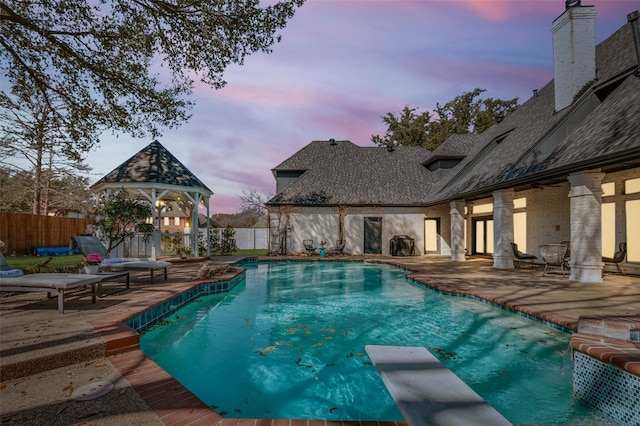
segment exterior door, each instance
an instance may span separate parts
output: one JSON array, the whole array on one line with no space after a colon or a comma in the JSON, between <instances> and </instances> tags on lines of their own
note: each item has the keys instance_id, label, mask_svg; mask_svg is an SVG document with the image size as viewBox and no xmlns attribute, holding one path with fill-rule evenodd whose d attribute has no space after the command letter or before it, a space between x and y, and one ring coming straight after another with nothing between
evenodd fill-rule
<instances>
[{"instance_id":1,"label":"exterior door","mask_svg":"<svg viewBox=\"0 0 640 426\"><path fill-rule=\"evenodd\" d=\"M434 219L426 219L424 224L425 228L425 243L424 254L440 254L440 221L439 217Z\"/></svg>"},{"instance_id":2,"label":"exterior door","mask_svg":"<svg viewBox=\"0 0 640 426\"><path fill-rule=\"evenodd\" d=\"M493 254L494 242L494 226L493 218L475 218L473 221L473 254L478 255L486 255L488 256Z\"/></svg>"},{"instance_id":3,"label":"exterior door","mask_svg":"<svg viewBox=\"0 0 640 426\"><path fill-rule=\"evenodd\" d=\"M364 254L382 254L382 222L381 217L364 217Z\"/></svg>"}]
</instances>

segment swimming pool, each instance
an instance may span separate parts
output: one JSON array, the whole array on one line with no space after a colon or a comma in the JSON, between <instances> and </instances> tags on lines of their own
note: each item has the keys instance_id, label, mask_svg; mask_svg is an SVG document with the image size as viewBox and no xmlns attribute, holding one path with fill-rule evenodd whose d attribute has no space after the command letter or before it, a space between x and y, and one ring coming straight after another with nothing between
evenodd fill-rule
<instances>
[{"instance_id":1,"label":"swimming pool","mask_svg":"<svg viewBox=\"0 0 640 426\"><path fill-rule=\"evenodd\" d=\"M201 297L141 336L141 350L218 412L228 417L326 419L331 420L403 420L364 350L366 344L426 346L448 367L513 423L557 423L604 424L603 419L594 419L594 414L571 397L571 361L567 355L569 335L478 301L441 295L405 278L405 271L387 265L334 262L306 262L249 265L245 281L226 294Z\"/></svg>"}]
</instances>

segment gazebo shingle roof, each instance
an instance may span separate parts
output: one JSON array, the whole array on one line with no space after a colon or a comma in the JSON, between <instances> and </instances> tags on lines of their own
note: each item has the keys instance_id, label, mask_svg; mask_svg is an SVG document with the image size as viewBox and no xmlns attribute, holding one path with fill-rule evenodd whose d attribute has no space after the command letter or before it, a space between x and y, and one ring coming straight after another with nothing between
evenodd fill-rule
<instances>
[{"instance_id":1,"label":"gazebo shingle roof","mask_svg":"<svg viewBox=\"0 0 640 426\"><path fill-rule=\"evenodd\" d=\"M92 188L110 183L152 183L197 188L202 188L211 193L213 192L158 141L154 141L107 174L93 185Z\"/></svg>"}]
</instances>

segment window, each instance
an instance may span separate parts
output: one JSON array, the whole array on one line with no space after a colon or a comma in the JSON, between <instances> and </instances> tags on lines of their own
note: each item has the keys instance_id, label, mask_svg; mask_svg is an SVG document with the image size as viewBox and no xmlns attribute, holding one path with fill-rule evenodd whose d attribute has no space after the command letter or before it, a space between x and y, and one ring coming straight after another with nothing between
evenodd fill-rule
<instances>
[{"instance_id":1,"label":"window","mask_svg":"<svg viewBox=\"0 0 640 426\"><path fill-rule=\"evenodd\" d=\"M276 171L276 177L279 178L296 178L300 176L305 172L303 171Z\"/></svg>"},{"instance_id":2,"label":"window","mask_svg":"<svg viewBox=\"0 0 640 426\"><path fill-rule=\"evenodd\" d=\"M520 251L526 251L527 245L527 219L526 212L518 212L513 214L514 237L514 241L518 246Z\"/></svg>"},{"instance_id":3,"label":"window","mask_svg":"<svg viewBox=\"0 0 640 426\"><path fill-rule=\"evenodd\" d=\"M636 193L640 192L640 178L633 178L635 179L630 179L625 181L625 194L629 194Z\"/></svg>"},{"instance_id":4,"label":"window","mask_svg":"<svg viewBox=\"0 0 640 426\"><path fill-rule=\"evenodd\" d=\"M526 197L520 197L522 198L517 198L513 200L514 204L514 209L517 209L526 208Z\"/></svg>"},{"instance_id":5,"label":"window","mask_svg":"<svg viewBox=\"0 0 640 426\"><path fill-rule=\"evenodd\" d=\"M450 157L448 158L435 158L424 165L426 168L433 172L439 169L450 169L456 166L464 157Z\"/></svg>"},{"instance_id":6,"label":"window","mask_svg":"<svg viewBox=\"0 0 640 426\"><path fill-rule=\"evenodd\" d=\"M181 217L174 217L174 224L175 226L179 226L181 221L180 218Z\"/></svg>"},{"instance_id":7,"label":"window","mask_svg":"<svg viewBox=\"0 0 640 426\"><path fill-rule=\"evenodd\" d=\"M615 195L615 182L607 182L609 183L604 183L602 184L603 196L610 196Z\"/></svg>"},{"instance_id":8,"label":"window","mask_svg":"<svg viewBox=\"0 0 640 426\"><path fill-rule=\"evenodd\" d=\"M164 217L163 220L163 225L165 226L169 226L170 224L170 218L168 217Z\"/></svg>"},{"instance_id":9,"label":"window","mask_svg":"<svg viewBox=\"0 0 640 426\"><path fill-rule=\"evenodd\" d=\"M493 211L493 203L490 203L486 204L476 205L472 206L472 210L473 214L486 213L492 213Z\"/></svg>"},{"instance_id":10,"label":"window","mask_svg":"<svg viewBox=\"0 0 640 426\"><path fill-rule=\"evenodd\" d=\"M602 203L601 208L602 213L601 218L602 251L602 256L609 257L613 257L616 250L616 245L615 236L616 230L615 209L615 205L614 201L609 203Z\"/></svg>"},{"instance_id":11,"label":"window","mask_svg":"<svg viewBox=\"0 0 640 426\"><path fill-rule=\"evenodd\" d=\"M640 262L640 238L637 237L640 235L640 199L635 200L628 200L625 205L626 209L626 231L627 253L627 262ZM636 179L640 182L640 179Z\"/></svg>"}]
</instances>

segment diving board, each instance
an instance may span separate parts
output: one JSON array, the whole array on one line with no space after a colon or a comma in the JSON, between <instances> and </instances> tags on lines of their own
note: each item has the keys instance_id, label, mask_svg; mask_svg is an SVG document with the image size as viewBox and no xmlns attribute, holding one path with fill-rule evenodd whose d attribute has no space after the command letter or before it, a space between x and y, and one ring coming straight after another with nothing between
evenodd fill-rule
<instances>
[{"instance_id":1,"label":"diving board","mask_svg":"<svg viewBox=\"0 0 640 426\"><path fill-rule=\"evenodd\" d=\"M410 347L367 345L365 349L409 426L494 426L511 425L511 423L452 372L424 347Z\"/></svg>"}]
</instances>

